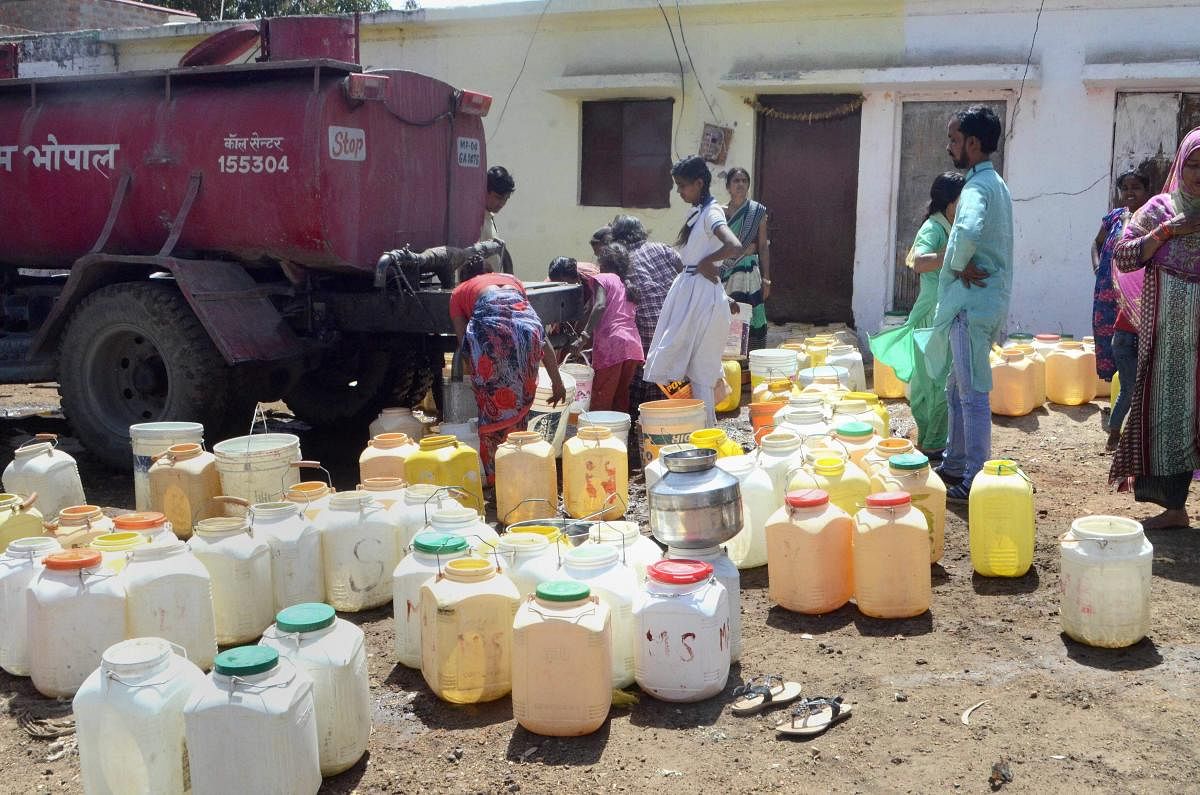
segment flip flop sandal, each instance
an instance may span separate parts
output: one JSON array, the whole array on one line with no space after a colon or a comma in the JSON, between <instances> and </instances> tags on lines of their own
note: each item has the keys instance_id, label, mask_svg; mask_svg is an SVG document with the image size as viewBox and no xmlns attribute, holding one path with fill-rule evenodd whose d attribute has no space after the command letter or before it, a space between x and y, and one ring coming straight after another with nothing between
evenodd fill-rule
<instances>
[{"instance_id":1,"label":"flip flop sandal","mask_svg":"<svg viewBox=\"0 0 1200 795\"><path fill-rule=\"evenodd\" d=\"M853 705L843 703L841 696L835 698L819 697L806 698L791 709L789 717L776 727L777 732L782 735L811 736L822 733L835 723L849 716L853 709Z\"/></svg>"},{"instance_id":2,"label":"flip flop sandal","mask_svg":"<svg viewBox=\"0 0 1200 795\"><path fill-rule=\"evenodd\" d=\"M748 716L760 712L769 705L790 703L800 696L802 688L800 683L785 681L782 675L762 675L748 680L742 685L734 689L733 694L737 698L731 705L731 713L737 716Z\"/></svg>"}]
</instances>

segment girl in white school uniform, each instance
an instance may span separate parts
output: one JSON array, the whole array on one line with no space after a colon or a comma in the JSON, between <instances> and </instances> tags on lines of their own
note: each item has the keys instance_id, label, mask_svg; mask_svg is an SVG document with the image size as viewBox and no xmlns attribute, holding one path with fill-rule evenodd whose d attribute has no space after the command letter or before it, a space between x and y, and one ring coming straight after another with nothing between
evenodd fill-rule
<instances>
[{"instance_id":1,"label":"girl in white school uniform","mask_svg":"<svg viewBox=\"0 0 1200 795\"><path fill-rule=\"evenodd\" d=\"M737 237L729 228L722 208L710 193L711 174L703 157L691 156L676 163L671 172L678 194L693 207L675 243L685 268L675 279L665 299L646 360L644 381L663 384L687 378L691 384L692 396L705 402L709 427L716 426L715 389L722 376L722 355L731 320L731 305L719 277L719 262L740 256L742 247Z\"/></svg>"}]
</instances>

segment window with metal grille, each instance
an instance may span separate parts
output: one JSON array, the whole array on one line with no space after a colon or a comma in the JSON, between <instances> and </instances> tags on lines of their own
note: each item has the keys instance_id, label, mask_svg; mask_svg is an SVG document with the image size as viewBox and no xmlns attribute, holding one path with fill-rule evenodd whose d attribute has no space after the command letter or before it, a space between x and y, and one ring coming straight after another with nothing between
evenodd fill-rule
<instances>
[{"instance_id":1,"label":"window with metal grille","mask_svg":"<svg viewBox=\"0 0 1200 795\"><path fill-rule=\"evenodd\" d=\"M632 101L590 101L582 103L581 175L580 205L637 208L669 208L672 183L670 176L671 160L670 152L673 99Z\"/></svg>"}]
</instances>

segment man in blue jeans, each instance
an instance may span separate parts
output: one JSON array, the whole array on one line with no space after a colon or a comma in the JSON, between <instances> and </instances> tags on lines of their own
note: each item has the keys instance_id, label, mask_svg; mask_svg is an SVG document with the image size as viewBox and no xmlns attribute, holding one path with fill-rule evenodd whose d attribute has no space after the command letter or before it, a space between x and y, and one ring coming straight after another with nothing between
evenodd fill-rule
<instances>
[{"instance_id":1,"label":"man in blue jeans","mask_svg":"<svg viewBox=\"0 0 1200 795\"><path fill-rule=\"evenodd\" d=\"M1012 208L1010 192L989 159L1001 140L1001 122L989 107L977 105L957 112L948 123L948 152L957 168L966 169L966 183L960 195L939 278L938 303L933 328L919 331L916 339L925 352L928 370L934 378L946 377L949 423L948 443L943 462L936 471L948 485L947 498L959 502L967 500L973 479L990 455L991 417L989 395L992 386L989 353L1006 322L1012 284Z\"/></svg>"}]
</instances>

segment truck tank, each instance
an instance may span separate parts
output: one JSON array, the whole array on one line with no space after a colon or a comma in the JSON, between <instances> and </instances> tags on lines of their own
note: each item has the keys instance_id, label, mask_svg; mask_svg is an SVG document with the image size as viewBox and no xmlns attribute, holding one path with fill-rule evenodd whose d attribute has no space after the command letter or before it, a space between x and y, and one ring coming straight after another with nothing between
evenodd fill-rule
<instances>
[{"instance_id":1,"label":"truck tank","mask_svg":"<svg viewBox=\"0 0 1200 795\"><path fill-rule=\"evenodd\" d=\"M174 248L174 255L255 263L270 261L342 273L371 272L381 252L409 244L415 251L437 245L465 246L477 241L486 189L486 152L477 96L433 78L402 70L361 71L358 65L323 59L224 66L206 66L77 77L0 81L0 216L7 220L0 262L23 267L66 268L92 248L117 206L105 253L152 255L160 250L192 187L196 192ZM118 196L124 174L130 176L124 196Z\"/></svg>"},{"instance_id":2,"label":"truck tank","mask_svg":"<svg viewBox=\"0 0 1200 795\"><path fill-rule=\"evenodd\" d=\"M354 434L384 405L412 405L426 396L455 340L447 309L454 264L502 242L477 243L485 207L487 161L482 122L492 99L424 75L397 69L362 71L358 59L358 17L296 17L237 24L195 45L177 68L87 76L0 79L0 381L5 384L57 380L64 412L76 436L106 464L128 467L130 424L160 420L201 421L211 441L244 430L257 401L283 400L307 424ZM581 289L566 285L529 285L529 300L546 324L575 318L581 310ZM259 62L225 65L251 57L258 46ZM441 290L424 279L436 271Z\"/></svg>"}]
</instances>

